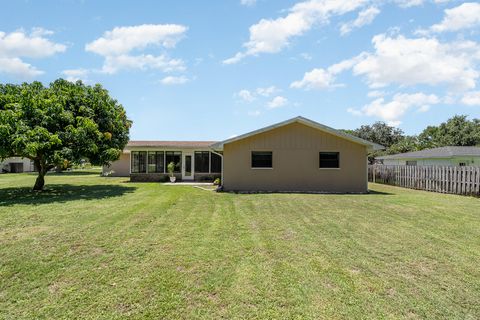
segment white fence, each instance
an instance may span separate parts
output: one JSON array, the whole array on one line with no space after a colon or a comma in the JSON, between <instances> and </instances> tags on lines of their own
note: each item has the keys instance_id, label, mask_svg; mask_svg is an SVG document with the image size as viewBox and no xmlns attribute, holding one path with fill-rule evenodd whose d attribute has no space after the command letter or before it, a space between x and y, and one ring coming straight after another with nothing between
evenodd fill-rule
<instances>
[{"instance_id":1,"label":"white fence","mask_svg":"<svg viewBox=\"0 0 480 320\"><path fill-rule=\"evenodd\" d=\"M368 177L369 181L403 187L442 193L447 193L465 195L471 195L480 196L480 167L452 166L411 166L389 165L369 165L368 170Z\"/></svg>"}]
</instances>

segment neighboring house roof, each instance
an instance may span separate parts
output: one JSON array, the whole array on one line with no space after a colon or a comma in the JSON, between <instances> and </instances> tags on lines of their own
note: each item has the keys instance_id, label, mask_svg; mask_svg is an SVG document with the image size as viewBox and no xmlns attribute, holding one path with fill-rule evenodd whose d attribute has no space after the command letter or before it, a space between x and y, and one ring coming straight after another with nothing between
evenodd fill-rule
<instances>
[{"instance_id":1,"label":"neighboring house roof","mask_svg":"<svg viewBox=\"0 0 480 320\"><path fill-rule=\"evenodd\" d=\"M381 160L390 159L410 159L441 158L446 158L468 156L480 156L480 147L466 146L447 146L443 147L428 149L423 149L425 150L404 153L384 156L377 157L375 158Z\"/></svg>"},{"instance_id":2,"label":"neighboring house roof","mask_svg":"<svg viewBox=\"0 0 480 320\"><path fill-rule=\"evenodd\" d=\"M306 118L299 116L294 118L275 124L231 138L217 143L211 146L212 148L221 150L225 144L226 144L243 139L287 125L294 123L300 123L322 131L347 140L356 143L367 146L369 149L378 150L384 149L384 147L380 145L357 137L324 125Z\"/></svg>"},{"instance_id":3,"label":"neighboring house roof","mask_svg":"<svg viewBox=\"0 0 480 320\"><path fill-rule=\"evenodd\" d=\"M126 148L133 147L162 147L185 148L208 148L213 144L218 142L216 141L129 141Z\"/></svg>"}]
</instances>

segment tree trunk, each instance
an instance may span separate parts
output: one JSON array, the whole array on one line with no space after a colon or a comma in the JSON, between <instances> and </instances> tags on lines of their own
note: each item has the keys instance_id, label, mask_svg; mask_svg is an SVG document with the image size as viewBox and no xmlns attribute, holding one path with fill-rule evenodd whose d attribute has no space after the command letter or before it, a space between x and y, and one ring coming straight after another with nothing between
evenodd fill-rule
<instances>
[{"instance_id":1,"label":"tree trunk","mask_svg":"<svg viewBox=\"0 0 480 320\"><path fill-rule=\"evenodd\" d=\"M47 170L45 164L38 160L35 160L35 166L36 166L38 170L38 175L35 184L33 188L34 191L42 191L45 183L45 177L44 179Z\"/></svg>"},{"instance_id":2,"label":"tree trunk","mask_svg":"<svg viewBox=\"0 0 480 320\"><path fill-rule=\"evenodd\" d=\"M44 180L45 173L41 172L39 172L39 175L38 175L33 188L34 191L42 191L45 183L45 178Z\"/></svg>"}]
</instances>

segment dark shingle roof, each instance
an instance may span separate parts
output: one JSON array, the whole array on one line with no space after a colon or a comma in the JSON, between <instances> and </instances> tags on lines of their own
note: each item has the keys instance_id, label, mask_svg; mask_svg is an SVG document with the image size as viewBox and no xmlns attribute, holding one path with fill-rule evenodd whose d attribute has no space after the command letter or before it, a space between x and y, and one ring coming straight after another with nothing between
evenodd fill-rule
<instances>
[{"instance_id":1,"label":"dark shingle roof","mask_svg":"<svg viewBox=\"0 0 480 320\"><path fill-rule=\"evenodd\" d=\"M447 146L443 147L428 149L423 149L425 150L404 153L384 156L376 157L376 159L411 159L420 158L418 159L427 158L449 158L457 156L480 156L480 147L465 146Z\"/></svg>"},{"instance_id":2,"label":"dark shingle roof","mask_svg":"<svg viewBox=\"0 0 480 320\"><path fill-rule=\"evenodd\" d=\"M185 148L207 148L218 141L129 141L126 148L131 147L164 147Z\"/></svg>"}]
</instances>

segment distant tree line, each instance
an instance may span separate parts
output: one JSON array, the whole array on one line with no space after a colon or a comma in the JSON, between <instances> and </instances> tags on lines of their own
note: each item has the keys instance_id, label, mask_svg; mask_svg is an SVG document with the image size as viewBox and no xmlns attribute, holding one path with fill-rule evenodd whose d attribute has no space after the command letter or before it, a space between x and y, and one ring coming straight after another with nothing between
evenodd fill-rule
<instances>
[{"instance_id":1,"label":"distant tree line","mask_svg":"<svg viewBox=\"0 0 480 320\"><path fill-rule=\"evenodd\" d=\"M384 122L376 122L371 125L364 125L354 130L344 130L344 131L357 137L383 145L387 149L373 152L368 155L371 163L376 156L416 151L431 148L446 146L480 146L480 119L476 119L468 120L466 115L457 115L436 126L428 126L418 135L405 135L401 129L390 126Z\"/></svg>"}]
</instances>

